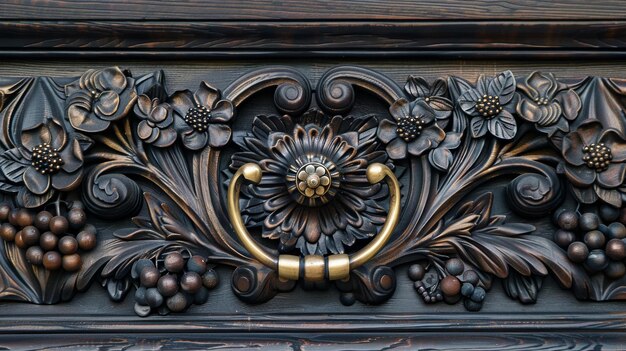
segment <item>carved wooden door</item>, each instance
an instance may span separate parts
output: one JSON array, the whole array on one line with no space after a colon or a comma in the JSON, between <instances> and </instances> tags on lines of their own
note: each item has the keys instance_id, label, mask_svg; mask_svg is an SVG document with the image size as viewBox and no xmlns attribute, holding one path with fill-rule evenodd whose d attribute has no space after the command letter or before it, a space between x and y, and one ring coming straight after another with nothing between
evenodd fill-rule
<instances>
[{"instance_id":1,"label":"carved wooden door","mask_svg":"<svg viewBox=\"0 0 626 351\"><path fill-rule=\"evenodd\" d=\"M21 1L0 5L0 278L0 348L74 350L197 349L386 349L503 350L626 349L626 277L626 83L624 71L624 9L620 2L460 1L431 2L241 1L212 4L190 1L114 1L97 3Z\"/></svg>"}]
</instances>

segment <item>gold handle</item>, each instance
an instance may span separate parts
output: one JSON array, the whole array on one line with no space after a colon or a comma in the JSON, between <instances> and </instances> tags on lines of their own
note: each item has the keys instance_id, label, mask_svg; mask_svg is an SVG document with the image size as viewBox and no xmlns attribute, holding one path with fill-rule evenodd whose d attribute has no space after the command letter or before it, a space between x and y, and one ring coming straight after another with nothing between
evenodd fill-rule
<instances>
[{"instance_id":1,"label":"gold handle","mask_svg":"<svg viewBox=\"0 0 626 351\"><path fill-rule=\"evenodd\" d=\"M257 164L248 163L241 166L234 175L229 185L227 197L228 203L228 215L237 236L249 253L260 262L273 270L277 270L280 278L290 280L296 280L300 278L309 281L335 280L348 278L350 270L356 269L376 255L389 239L399 221L400 205L400 190L398 180L390 169L385 165L378 163L371 164L367 169L366 174L368 181L372 184L378 183L386 178L390 194L390 204L387 219L377 236L363 248L352 255L340 254L331 255L326 257L319 255L308 255L303 257L292 255L280 255L275 258L254 241L244 225L239 208L239 194L241 186L244 180L257 184L262 180L262 170Z\"/></svg>"}]
</instances>

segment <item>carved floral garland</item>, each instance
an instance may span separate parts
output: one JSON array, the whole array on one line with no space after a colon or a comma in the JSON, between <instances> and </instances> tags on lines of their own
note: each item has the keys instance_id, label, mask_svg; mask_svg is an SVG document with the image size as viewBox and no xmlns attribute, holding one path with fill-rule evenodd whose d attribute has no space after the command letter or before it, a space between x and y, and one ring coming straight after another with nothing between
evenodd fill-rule
<instances>
[{"instance_id":1,"label":"carved floral garland","mask_svg":"<svg viewBox=\"0 0 626 351\"><path fill-rule=\"evenodd\" d=\"M314 94L306 77L292 69L279 67L250 72L221 91L202 81L195 93L188 90L167 93L162 72L136 77L115 67L85 72L79 79L24 78L0 85L1 124L0 187L8 204L1 207L0 297L4 299L44 303L63 302L98 279L114 300L122 300L134 284L137 314L177 312L203 302L218 278L211 265L233 266L233 291L246 302L261 302L294 288L298 282L284 282L250 256L231 232L224 206L225 185L236 170L246 162L258 163L264 172L262 183L242 189L241 209L246 225L280 253L324 254L351 252L375 235L385 221L387 188L381 184L370 186L364 174L369 163L386 163L402 182L403 201L402 220L388 245L368 264L352 272L349 280L335 282L344 304L385 302L393 293L397 282L393 267L410 262L408 272L418 294L427 302L463 302L467 310L478 311L495 278L502 279L506 293L526 304L536 301L543 277L549 275L581 299L606 300L625 298L626 210L622 208L626 193L626 125L623 114L625 82L597 77L558 81L553 75L536 72L518 79L509 70L491 77L482 76L474 83L454 76L429 82L410 75L403 89L384 75L355 66L330 69L321 79ZM256 116L241 128L236 111L251 96L264 89L274 89L275 114ZM361 90L376 95L389 112L358 115L351 112ZM125 225L112 234L100 232L94 248L79 231L95 232L95 227L84 227L84 217L96 224L104 217ZM508 182L505 194L477 188L496 179ZM496 214L493 206L495 196L505 196L510 215ZM553 217L556 228L540 230L527 222ZM64 237L57 249L55 236Z\"/></svg>"}]
</instances>

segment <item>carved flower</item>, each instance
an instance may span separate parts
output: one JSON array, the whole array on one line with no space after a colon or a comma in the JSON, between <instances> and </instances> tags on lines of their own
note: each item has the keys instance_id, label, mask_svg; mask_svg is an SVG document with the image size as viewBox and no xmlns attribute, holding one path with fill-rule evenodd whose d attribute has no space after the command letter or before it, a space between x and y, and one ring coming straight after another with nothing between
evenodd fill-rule
<instances>
[{"instance_id":1,"label":"carved flower","mask_svg":"<svg viewBox=\"0 0 626 351\"><path fill-rule=\"evenodd\" d=\"M387 161L385 152L376 150L378 145L375 136L377 121L375 117L358 118L337 116L332 118L323 118L319 124L294 125L289 116L257 116L254 121L251 132L236 136L235 141L243 150L233 155L230 167L234 171L247 162L259 163L263 171L261 184L242 190L248 200L242 200L243 214L249 224L262 226L262 237L281 240L281 251L289 251L296 247L306 254L343 253L345 246L350 246L358 239L364 239L373 236L384 221L385 212L378 203L387 195L387 188L378 184L372 185L366 180L365 170L370 163Z\"/></svg>"},{"instance_id":2,"label":"carved flower","mask_svg":"<svg viewBox=\"0 0 626 351\"><path fill-rule=\"evenodd\" d=\"M446 97L447 91L447 82L443 79L438 79L433 82L432 86L422 77L409 76L404 88L407 93L415 99L422 99L432 108L436 115L438 120L444 120L450 117L453 107L451 101Z\"/></svg>"},{"instance_id":3,"label":"carved flower","mask_svg":"<svg viewBox=\"0 0 626 351\"><path fill-rule=\"evenodd\" d=\"M179 91L173 94L171 98L171 104L177 117L175 121L176 128L181 135L183 143L188 149L194 150L198 150L205 147L207 143L212 147L221 147L225 145L229 142L231 135L231 130L229 126L223 123L227 122L234 116L234 106L229 100L220 100L221 95L219 90L212 87L203 81L196 92L192 94L189 90Z\"/></svg>"},{"instance_id":4,"label":"carved flower","mask_svg":"<svg viewBox=\"0 0 626 351\"><path fill-rule=\"evenodd\" d=\"M83 151L77 138L69 139L62 126L56 120L46 119L45 121L22 131L20 147L5 151L2 156L2 164L1 168L6 178L16 184L23 183L29 192L38 196L49 198L50 193L55 190L64 191L72 190L78 186L82 178ZM20 192L23 197L30 196L28 193Z\"/></svg>"},{"instance_id":5,"label":"carved flower","mask_svg":"<svg viewBox=\"0 0 626 351\"><path fill-rule=\"evenodd\" d=\"M478 81L475 88L471 88L462 93L459 97L458 101L462 110L472 118L470 122L472 135L475 138L482 137L488 132L494 136L501 139L512 139L515 135L517 131L517 125L515 119L511 113L515 107L514 95L515 89L515 79L511 71L506 71L494 77L489 77L481 76Z\"/></svg>"},{"instance_id":6,"label":"carved flower","mask_svg":"<svg viewBox=\"0 0 626 351\"><path fill-rule=\"evenodd\" d=\"M141 119L137 127L137 134L144 142L152 144L159 147L166 147L171 145L176 141L177 134L173 127L173 120L172 109L170 105L166 103L160 103L158 98L151 99L146 95L140 95L134 109L135 114Z\"/></svg>"},{"instance_id":7,"label":"carved flower","mask_svg":"<svg viewBox=\"0 0 626 351\"><path fill-rule=\"evenodd\" d=\"M518 87L524 94L517 104L517 112L521 117L530 122L536 123L536 128L540 131L546 133L551 136L558 130L566 133L569 132L569 125L568 121L574 120L578 114L582 104L579 96L573 89L568 89L566 85L558 83L553 74L543 74L539 72L533 72L528 76L524 82L519 84Z\"/></svg>"},{"instance_id":8,"label":"carved flower","mask_svg":"<svg viewBox=\"0 0 626 351\"><path fill-rule=\"evenodd\" d=\"M588 204L593 203L599 198L608 203L617 207L621 206L622 200L619 188L624 182L626 170L626 142L623 136L613 129L603 129L602 124L595 120L585 122L579 126L577 130L566 135L562 143L562 154L565 160L559 166L559 171L564 172L573 187L574 193L580 202Z\"/></svg>"},{"instance_id":9,"label":"carved flower","mask_svg":"<svg viewBox=\"0 0 626 351\"><path fill-rule=\"evenodd\" d=\"M65 86L65 93L67 97L67 112L71 124L75 129L86 132L99 132L108 128L111 122L122 118L129 113L137 97L135 86L135 80L131 77L127 77L117 66L100 70L88 70L75 82Z\"/></svg>"},{"instance_id":10,"label":"carved flower","mask_svg":"<svg viewBox=\"0 0 626 351\"><path fill-rule=\"evenodd\" d=\"M435 121L436 117L435 111L428 104L424 99L420 99L410 102L403 98L400 98L391 105L389 110L395 121L385 119L381 121L377 133L378 137L383 143L387 144L386 151L390 158L395 159L402 159L406 157L407 152L412 155L419 156L425 152L438 146L445 136L445 132L441 129Z\"/></svg>"},{"instance_id":11,"label":"carved flower","mask_svg":"<svg viewBox=\"0 0 626 351\"><path fill-rule=\"evenodd\" d=\"M452 163L453 157L451 150L453 150L460 146L462 135L462 133L454 133L447 133L444 140L440 143L437 147L430 151L429 156L429 161L431 165L440 171L447 171Z\"/></svg>"}]
</instances>

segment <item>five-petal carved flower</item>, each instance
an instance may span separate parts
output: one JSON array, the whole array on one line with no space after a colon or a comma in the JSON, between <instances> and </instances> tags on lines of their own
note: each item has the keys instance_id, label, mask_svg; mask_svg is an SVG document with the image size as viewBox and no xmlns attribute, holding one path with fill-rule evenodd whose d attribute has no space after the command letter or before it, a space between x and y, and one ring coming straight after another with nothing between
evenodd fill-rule
<instances>
[{"instance_id":1,"label":"five-petal carved flower","mask_svg":"<svg viewBox=\"0 0 626 351\"><path fill-rule=\"evenodd\" d=\"M365 239L374 235L385 220L385 210L378 204L387 194L387 188L379 184L369 184L365 172L368 164L375 162L385 162L387 158L384 151L379 150L374 131L378 123L374 116L359 118L337 116L332 118L323 117L318 124L294 125L290 116L257 116L253 123L252 132L237 134L234 140L243 150L233 155L230 167L234 171L249 161L259 164L264 172L261 184L241 189L247 199L242 199L242 213L251 226L257 225L262 227L262 237L281 240L281 251L288 251L298 247L303 254L343 253L345 246L351 246L358 239ZM316 116L314 112L307 116Z\"/></svg>"},{"instance_id":2,"label":"five-petal carved flower","mask_svg":"<svg viewBox=\"0 0 626 351\"><path fill-rule=\"evenodd\" d=\"M82 178L83 151L79 142L76 138L69 139L62 126L55 119L46 119L45 121L22 131L20 147L5 151L1 157L3 160L1 169L6 178L14 183L23 183L28 192L38 196L45 197L55 190L66 191L74 189L79 185ZM26 192L21 192L21 196L30 196Z\"/></svg>"},{"instance_id":3,"label":"five-petal carved flower","mask_svg":"<svg viewBox=\"0 0 626 351\"><path fill-rule=\"evenodd\" d=\"M436 113L424 99L420 99L410 102L403 98L400 98L391 105L389 110L395 121L388 119L381 120L377 133L378 137L383 143L387 144L386 151L390 158L395 159L404 159L408 153L414 156L420 156L425 152L438 146L440 142L444 140L445 133L436 122Z\"/></svg>"},{"instance_id":4,"label":"five-petal carved flower","mask_svg":"<svg viewBox=\"0 0 626 351\"><path fill-rule=\"evenodd\" d=\"M129 113L137 97L134 78L126 76L117 66L100 70L88 70L75 82L65 86L65 93L67 97L67 113L72 127L83 132L99 132L108 128L111 122L121 119Z\"/></svg>"},{"instance_id":5,"label":"five-petal carved flower","mask_svg":"<svg viewBox=\"0 0 626 351\"><path fill-rule=\"evenodd\" d=\"M622 197L619 188L623 185L626 172L626 142L623 136L613 129L604 129L599 121L591 120L580 125L577 130L568 134L563 138L562 147L563 162L559 165L558 170L564 173L572 185L574 193L580 202L588 204L593 203L599 198L613 206L620 207L622 203Z\"/></svg>"},{"instance_id":6,"label":"five-petal carved flower","mask_svg":"<svg viewBox=\"0 0 626 351\"><path fill-rule=\"evenodd\" d=\"M518 103L516 109L519 116L530 122L535 123L538 130L551 136L558 130L566 133L569 132L569 122L575 119L581 108L581 102L580 98L576 92L565 85L557 81L553 74L543 74L539 72L533 72L527 77L523 83L519 83L518 87L524 94Z\"/></svg>"},{"instance_id":7,"label":"five-petal carved flower","mask_svg":"<svg viewBox=\"0 0 626 351\"><path fill-rule=\"evenodd\" d=\"M458 99L461 109L468 115L472 117L470 123L472 136L476 138L484 136L488 132L499 139L512 139L515 135L517 131L517 124L514 117L511 113L515 107L514 95L516 86L513 74L509 70L492 77L480 76L475 88L471 88L461 94Z\"/></svg>"},{"instance_id":8,"label":"five-petal carved flower","mask_svg":"<svg viewBox=\"0 0 626 351\"><path fill-rule=\"evenodd\" d=\"M220 100L221 96L220 91L212 87L203 81L196 92L192 94L189 90L175 92L170 99L171 104L177 117L175 120L176 129L180 132L184 146L191 150L198 150L204 148L207 144L213 147L221 147L227 144L231 137L231 129L226 123L230 121L234 114L234 106L229 100Z\"/></svg>"},{"instance_id":9,"label":"five-petal carved flower","mask_svg":"<svg viewBox=\"0 0 626 351\"><path fill-rule=\"evenodd\" d=\"M135 114L141 119L137 127L137 134L144 142L153 144L158 147L166 147L171 145L176 141L177 134L173 127L173 119L172 109L170 105L166 103L161 103L158 98L151 99L146 95L140 95L134 109Z\"/></svg>"}]
</instances>

